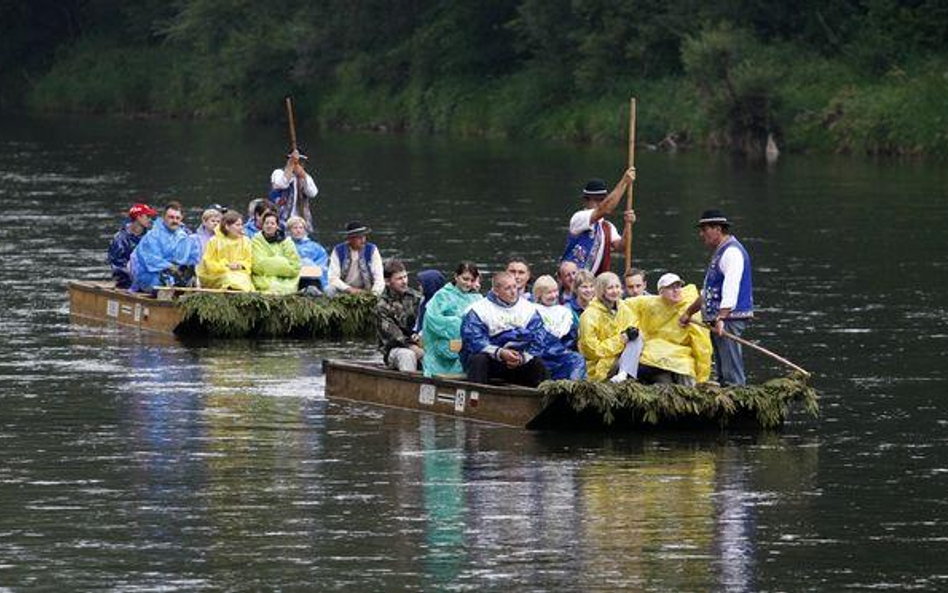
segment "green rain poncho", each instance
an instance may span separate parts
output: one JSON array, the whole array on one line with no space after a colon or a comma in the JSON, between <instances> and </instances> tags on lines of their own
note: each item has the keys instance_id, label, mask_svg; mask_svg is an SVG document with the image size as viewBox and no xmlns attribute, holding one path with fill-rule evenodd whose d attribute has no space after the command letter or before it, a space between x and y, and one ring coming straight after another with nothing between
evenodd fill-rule
<instances>
[{"instance_id":1,"label":"green rain poncho","mask_svg":"<svg viewBox=\"0 0 948 593\"><path fill-rule=\"evenodd\" d=\"M451 340L460 340L462 318L471 305L483 298L480 294L475 292L464 293L453 284L448 284L438 291L427 304L422 331L422 343L424 348L423 367L425 376L463 373L458 351L451 351Z\"/></svg>"},{"instance_id":2,"label":"green rain poncho","mask_svg":"<svg viewBox=\"0 0 948 593\"><path fill-rule=\"evenodd\" d=\"M297 291L301 264L299 256L292 239L288 238L278 242L269 243L261 231L255 235L251 243L253 256L252 275L253 283L259 291L277 294L291 294Z\"/></svg>"}]
</instances>

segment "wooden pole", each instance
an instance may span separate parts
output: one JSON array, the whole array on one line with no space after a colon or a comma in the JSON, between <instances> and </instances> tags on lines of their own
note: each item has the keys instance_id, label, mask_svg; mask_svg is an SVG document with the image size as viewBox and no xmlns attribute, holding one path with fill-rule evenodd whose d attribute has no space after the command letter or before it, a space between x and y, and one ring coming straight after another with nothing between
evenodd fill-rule
<instances>
[{"instance_id":1,"label":"wooden pole","mask_svg":"<svg viewBox=\"0 0 948 593\"><path fill-rule=\"evenodd\" d=\"M635 147L636 111L636 98L630 98L630 115L629 128L628 167L634 167ZM625 264L625 273L627 275L632 266L632 226L631 222L626 221L624 226L623 235L625 242L624 246ZM628 184L627 195L627 210L632 210L634 201L633 190L634 181Z\"/></svg>"},{"instance_id":2,"label":"wooden pole","mask_svg":"<svg viewBox=\"0 0 948 593\"><path fill-rule=\"evenodd\" d=\"M812 377L811 373L801 367L769 350L759 345L726 331L724 331L723 336L750 348L756 350L789 367L801 373L807 377ZM691 322L702 327L709 328L713 333L714 329L708 325L692 319Z\"/></svg>"},{"instance_id":3,"label":"wooden pole","mask_svg":"<svg viewBox=\"0 0 948 593\"><path fill-rule=\"evenodd\" d=\"M286 95L285 102L288 118L288 122L290 141L290 152L297 150L297 140L295 126L294 116L293 112L292 101L290 97Z\"/></svg>"}]
</instances>

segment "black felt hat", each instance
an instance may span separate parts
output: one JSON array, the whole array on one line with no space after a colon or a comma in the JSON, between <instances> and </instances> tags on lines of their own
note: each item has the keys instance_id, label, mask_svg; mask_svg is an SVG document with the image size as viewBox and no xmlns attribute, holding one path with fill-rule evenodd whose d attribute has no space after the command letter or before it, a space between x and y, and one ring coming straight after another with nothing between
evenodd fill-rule
<instances>
[{"instance_id":1,"label":"black felt hat","mask_svg":"<svg viewBox=\"0 0 948 593\"><path fill-rule=\"evenodd\" d=\"M588 181L583 190L584 197L591 198L600 198L605 196L608 192L606 184L604 180L595 178Z\"/></svg>"},{"instance_id":2,"label":"black felt hat","mask_svg":"<svg viewBox=\"0 0 948 593\"><path fill-rule=\"evenodd\" d=\"M703 212L699 220L696 225L699 227L705 225L719 225L726 228L730 226L730 222L722 211L717 209L710 209Z\"/></svg>"},{"instance_id":3,"label":"black felt hat","mask_svg":"<svg viewBox=\"0 0 948 593\"><path fill-rule=\"evenodd\" d=\"M361 235L365 235L371 232L369 228L359 221L351 221L346 224L345 235L347 237Z\"/></svg>"}]
</instances>

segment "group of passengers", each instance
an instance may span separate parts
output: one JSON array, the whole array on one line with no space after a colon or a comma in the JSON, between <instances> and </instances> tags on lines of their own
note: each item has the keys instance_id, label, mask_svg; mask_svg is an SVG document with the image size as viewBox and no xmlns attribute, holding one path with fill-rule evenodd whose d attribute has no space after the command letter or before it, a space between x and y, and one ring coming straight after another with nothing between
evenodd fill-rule
<instances>
[{"instance_id":1,"label":"group of passengers","mask_svg":"<svg viewBox=\"0 0 948 593\"><path fill-rule=\"evenodd\" d=\"M203 211L200 225L193 233L184 222L184 209L180 202L169 201L160 213L146 204L134 204L128 212L128 220L115 236L109 248L108 259L117 288L153 294L162 287L215 289L233 291L258 291L277 294L289 294L299 291L307 295L354 293L365 291L380 294L384 287L381 256L376 246L366 240L370 230L358 221L348 222L345 231L345 240L334 247L331 253L309 236L313 229L310 201L318 195L318 188L305 168L307 157L295 150L288 155L285 167L274 169L270 178L271 190L267 198L252 200L248 207L246 222L239 212L214 204Z\"/></svg>"},{"instance_id":2,"label":"group of passengers","mask_svg":"<svg viewBox=\"0 0 948 593\"><path fill-rule=\"evenodd\" d=\"M137 292L153 293L161 287L196 287L234 291L258 291L276 294L290 294L300 291L309 295L349 293L369 291L379 295L384 287L381 256L376 246L366 240L370 230L360 222L351 222L346 226L345 240L334 247L331 254L321 245L309 237L308 222L296 215L281 221L279 207L267 200L256 200L251 206L247 225L239 212L215 204L203 211L199 228L192 232L184 223L184 209L179 202L168 202L160 214L146 204L134 204L129 211L129 219L115 236L109 248L108 261L117 287Z\"/></svg>"},{"instance_id":3,"label":"group of passengers","mask_svg":"<svg viewBox=\"0 0 948 593\"><path fill-rule=\"evenodd\" d=\"M385 288L378 304L379 344L386 366L403 371L422 370L426 376L462 376L480 384L495 380L533 386L546 379L585 379L622 381L633 377L644 382L692 384L709 380L712 351L707 329L691 324L682 327L678 320L697 295L697 289L670 272L659 279L657 296L643 292L645 272L633 269L627 277L627 286L637 285L638 292L624 291L617 275L607 271L596 277L586 270L560 275L559 282L550 275L541 275L527 288L530 278L529 266L520 258L512 258L504 270L494 273L486 297L479 292L480 271L473 262L461 262L449 283L438 270L422 270L418 275L420 290L409 287L408 272L401 260L388 260L384 266Z\"/></svg>"},{"instance_id":4,"label":"group of passengers","mask_svg":"<svg viewBox=\"0 0 948 593\"><path fill-rule=\"evenodd\" d=\"M621 279L609 270L611 252L623 249L625 238L604 218L614 211L636 171L630 168L610 193L602 180L591 180L583 190L584 207L571 217L567 246L554 276L542 275L531 284L531 266L521 257L512 257L502 271L494 273L486 297L479 293L480 272L475 264L462 261L449 284L437 270L425 270L417 274L421 290L411 289L405 264L395 259L384 265L385 288L379 302L379 344L386 366L404 371L422 370L426 376L463 376L476 383L497 380L534 387L545 379L582 379L675 384L690 386L710 380L713 359L720 384L741 385L745 381L739 344L725 339L725 334L740 335L753 310L750 263L745 249L729 232L730 221L718 210L707 210L698 221L699 236L713 253L702 291L670 271L658 278L655 295L646 292L646 272L631 267ZM714 332L691 319L699 309ZM623 214L629 225L636 220L631 209Z\"/></svg>"},{"instance_id":5,"label":"group of passengers","mask_svg":"<svg viewBox=\"0 0 948 593\"><path fill-rule=\"evenodd\" d=\"M728 332L739 335L752 311L749 259L740 243L729 234L729 221L716 209L705 212L698 224L702 239L714 252L702 292L670 271L659 278L654 295L646 293L646 273L632 267L622 280L609 270L612 251L623 250L625 238L605 217L614 212L636 171L630 167L610 192L602 180L592 179L583 190L584 207L571 217L566 249L554 276L542 275L531 284L531 268L522 257L511 258L504 269L493 274L486 297L480 294L480 271L472 261L459 264L450 282L436 269L418 273L419 291L411 287L405 265L397 259L384 262L377 246L367 241L369 229L357 220L346 224L345 240L328 252L308 236L313 227L307 200L319 191L303 166L305 157L293 151L285 168L273 171L271 198L251 202L246 225L240 213L215 205L204 211L200 227L192 233L184 223L181 203L169 202L160 214L145 204L134 204L124 227L116 234L108 253L117 287L153 293L162 286L198 286L202 288L287 294L299 291L311 295L371 292L378 295L378 341L386 366L404 371L422 370L426 376L463 376L481 384L492 380L534 386L547 379L636 381L688 385L709 381L713 357L720 383L744 384L741 350L721 337ZM716 335L690 319L700 309ZM635 213L628 209L623 216L628 225L635 222Z\"/></svg>"}]
</instances>

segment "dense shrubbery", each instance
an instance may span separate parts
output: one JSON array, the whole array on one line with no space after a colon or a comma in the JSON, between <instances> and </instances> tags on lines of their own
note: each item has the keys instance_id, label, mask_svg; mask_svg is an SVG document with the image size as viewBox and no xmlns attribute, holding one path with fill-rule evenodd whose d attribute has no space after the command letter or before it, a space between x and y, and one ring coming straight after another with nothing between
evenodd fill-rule
<instances>
[{"instance_id":1,"label":"dense shrubbery","mask_svg":"<svg viewBox=\"0 0 948 593\"><path fill-rule=\"evenodd\" d=\"M936 0L803 0L793 3L764 0L705 3L688 0L483 0L479 2L447 2L443 0L331 0L315 3L298 0L198 0L121 2L117 0L0 0L0 107L21 104L44 111L147 112L186 116L271 119L280 117L283 95L293 93L302 116L330 126L612 141L625 135L625 104L631 93L640 99L640 138L649 143L669 139L747 152L760 152L769 134L787 148L848 151L948 153L948 115L943 98L948 90L948 8Z\"/></svg>"}]
</instances>

